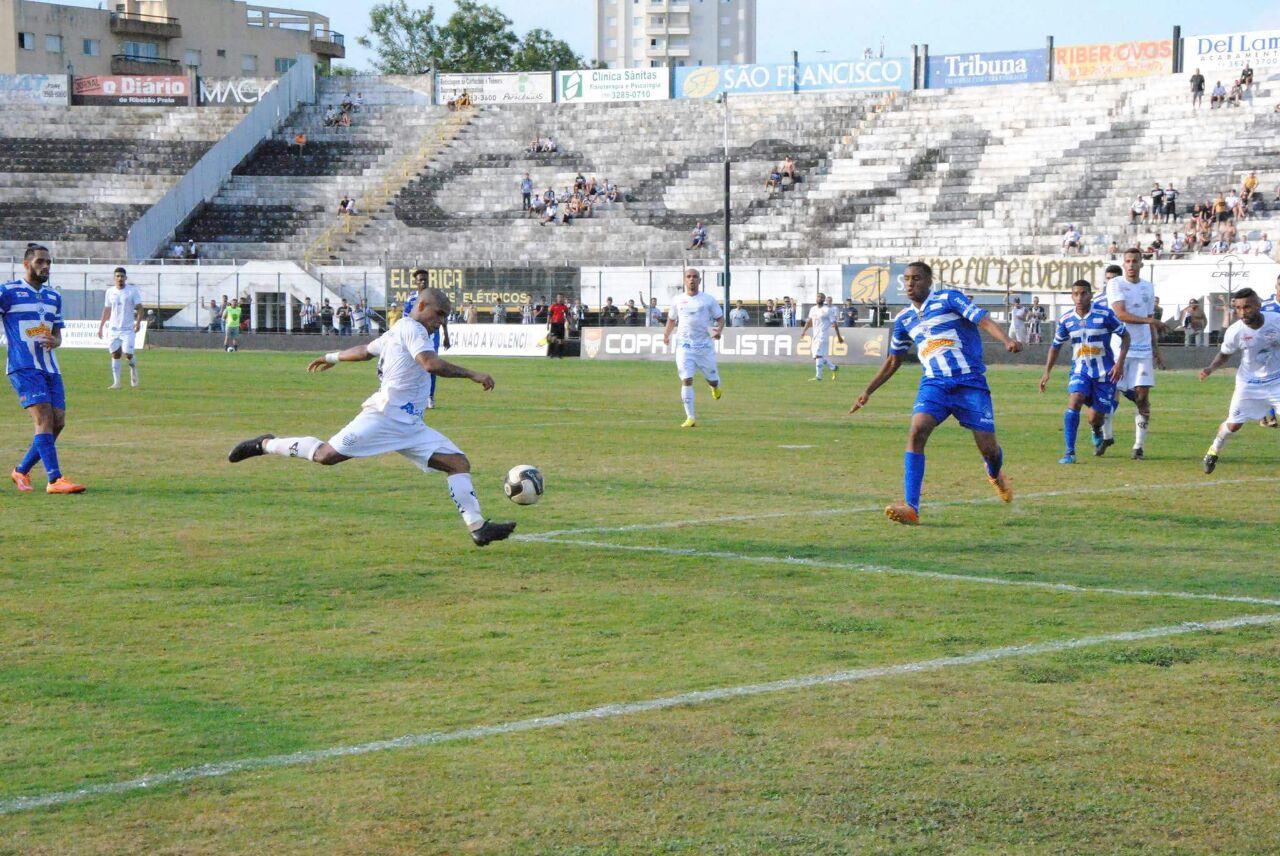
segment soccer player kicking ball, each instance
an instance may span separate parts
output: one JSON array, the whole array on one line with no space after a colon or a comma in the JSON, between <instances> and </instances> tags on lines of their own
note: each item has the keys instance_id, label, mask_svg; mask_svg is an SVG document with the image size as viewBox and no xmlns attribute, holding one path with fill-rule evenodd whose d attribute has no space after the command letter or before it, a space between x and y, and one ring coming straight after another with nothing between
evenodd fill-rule
<instances>
[{"instance_id":1,"label":"soccer player kicking ball","mask_svg":"<svg viewBox=\"0 0 1280 856\"><path fill-rule=\"evenodd\" d=\"M681 428L692 428L696 426L693 383L695 372L701 371L711 389L712 398L718 400L722 395L716 361L715 342L721 336L725 321L723 310L715 299L700 290L701 277L698 271L689 268L684 275L684 292L673 301L664 332L664 344L670 345L672 332L676 331L676 358L678 373L681 383L681 398L686 416Z\"/></svg>"},{"instance_id":2,"label":"soccer player kicking ball","mask_svg":"<svg viewBox=\"0 0 1280 856\"><path fill-rule=\"evenodd\" d=\"M808 317L800 334L800 339L811 333L811 348L815 363L815 377L811 380L822 381L824 366L831 369L833 382L836 378L839 368L837 364L830 360L828 354L830 333L834 331L837 341L843 345L844 341L839 329L837 310L834 305L827 304L825 294L820 292L816 298L816 305L810 309Z\"/></svg>"},{"instance_id":3,"label":"soccer player kicking ball","mask_svg":"<svg viewBox=\"0 0 1280 856\"><path fill-rule=\"evenodd\" d=\"M933 429L952 414L962 426L971 430L984 462L987 477L1004 503L1012 500L1013 492L1003 468L1003 454L996 438L992 400L985 376L980 329L999 340L1011 354L1021 350L1021 344L1009 338L987 312L971 302L961 291L948 288L933 288L931 267L922 261L908 265L902 279L911 305L899 313L894 323L889 353L884 363L848 412L852 415L867 404L872 394L892 377L905 359L912 344L916 345L923 373L909 431L904 459L905 500L886 507L886 516L898 523L917 525L925 466L924 448Z\"/></svg>"},{"instance_id":4,"label":"soccer player kicking ball","mask_svg":"<svg viewBox=\"0 0 1280 856\"><path fill-rule=\"evenodd\" d=\"M1062 345L1068 341L1072 343L1072 366L1068 387L1068 406L1064 414L1065 453L1058 463L1074 464L1081 408L1088 405L1095 449L1100 449L1104 441L1102 429L1105 417L1116 408L1116 382L1123 376L1130 338L1125 325L1107 308L1092 305L1092 284L1082 279L1073 284L1071 293L1075 309L1059 321L1039 385L1040 392L1044 393ZM1121 335L1121 349L1118 357L1113 357L1111 338L1113 334Z\"/></svg>"},{"instance_id":5,"label":"soccer player kicking ball","mask_svg":"<svg viewBox=\"0 0 1280 856\"><path fill-rule=\"evenodd\" d=\"M78 494L87 489L61 475L55 441L65 426L66 401L63 380L53 351L61 345L64 326L61 294L45 285L50 277L51 256L45 247L29 243L24 256L24 277L0 285L0 317L7 342L7 374L23 408L31 415L34 425L33 444L10 476L20 493L33 491L29 474L37 461L43 464L48 480L46 492L50 494Z\"/></svg>"},{"instance_id":6,"label":"soccer player kicking ball","mask_svg":"<svg viewBox=\"0 0 1280 856\"><path fill-rule=\"evenodd\" d=\"M1223 366L1234 352L1242 355L1236 374L1235 390L1230 404L1227 418L1220 426L1216 436L1203 460L1205 474L1212 473L1230 435L1240 430L1246 421L1259 418L1273 408L1280 407L1280 314L1261 311L1262 301L1252 288L1243 288L1232 295L1232 307L1237 320L1225 331L1220 351L1209 365L1199 373L1201 382Z\"/></svg>"},{"instance_id":7,"label":"soccer player kicking ball","mask_svg":"<svg viewBox=\"0 0 1280 856\"><path fill-rule=\"evenodd\" d=\"M424 471L436 470L445 473L449 491L477 547L508 538L517 525L513 522L497 523L484 519L471 481L469 460L448 438L423 423L432 375L449 378L468 378L490 391L495 387L493 377L446 362L437 356L431 337L449 313L450 301L444 292L435 288L422 291L411 313L374 341L315 359L308 365L308 372L325 371L340 362L358 362L378 358L379 391L365 401L360 413L326 443L314 437L278 438L270 433L239 443L227 457L233 463L265 454L302 458L324 465L335 465L355 457L366 457L398 451Z\"/></svg>"}]
</instances>

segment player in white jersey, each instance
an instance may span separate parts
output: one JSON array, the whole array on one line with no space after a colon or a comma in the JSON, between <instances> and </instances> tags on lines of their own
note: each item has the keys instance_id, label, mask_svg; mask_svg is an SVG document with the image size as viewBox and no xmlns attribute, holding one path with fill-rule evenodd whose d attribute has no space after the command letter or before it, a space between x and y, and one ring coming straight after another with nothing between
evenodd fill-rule
<instances>
[{"instance_id":1,"label":"player in white jersey","mask_svg":"<svg viewBox=\"0 0 1280 856\"><path fill-rule=\"evenodd\" d=\"M452 441L423 422L432 376L470 379L489 391L495 387L493 377L439 359L431 337L448 315L451 301L441 289L422 290L410 314L373 342L327 354L310 362L308 372L324 371L340 362L358 362L378 358L380 389L363 403L361 412L327 442L314 437L277 437L270 433L239 443L227 457L233 464L265 453L305 459L324 465L335 465L352 458L398 452L424 471L435 470L446 474L448 489L477 547L508 538L516 524L487 521L483 516L472 483L468 458Z\"/></svg>"},{"instance_id":2,"label":"player in white jersey","mask_svg":"<svg viewBox=\"0 0 1280 856\"><path fill-rule=\"evenodd\" d=\"M1222 423L1203 461L1204 473L1212 473L1228 438L1242 427L1246 421L1259 418L1270 409L1280 406L1280 314L1261 312L1261 299L1253 289L1246 288L1233 293L1232 306L1236 321L1225 331L1220 351L1199 376L1202 381L1227 362L1234 353L1241 353L1241 361L1236 373L1235 388L1226 420Z\"/></svg>"},{"instance_id":3,"label":"player in white jersey","mask_svg":"<svg viewBox=\"0 0 1280 856\"><path fill-rule=\"evenodd\" d=\"M830 334L834 332L838 342L845 343L839 329L838 316L839 310L833 305L826 303L825 293L817 293L816 305L810 309L808 317L800 334L801 339L807 334L811 334L811 350L815 363L815 377L810 380L822 381L824 366L830 368L832 373L832 382L836 380L839 367L828 356Z\"/></svg>"},{"instance_id":4,"label":"player in white jersey","mask_svg":"<svg viewBox=\"0 0 1280 856\"><path fill-rule=\"evenodd\" d=\"M1158 338L1159 323L1152 315L1155 303L1154 285L1139 276L1143 265L1141 249L1131 247L1123 256L1124 276L1111 279L1107 286L1107 299L1109 307L1126 326L1130 334L1130 347L1124 375L1117 385L1123 395L1133 401L1138 411L1135 417L1135 436L1131 459L1142 461L1150 416L1150 390L1155 384L1155 367L1165 368L1159 351Z\"/></svg>"},{"instance_id":5,"label":"player in white jersey","mask_svg":"<svg viewBox=\"0 0 1280 856\"><path fill-rule=\"evenodd\" d=\"M1262 301L1262 312L1280 314L1280 276L1277 276L1275 284L1275 293L1271 295ZM1272 408L1267 415L1260 420L1259 424L1263 427L1275 428L1280 427L1280 421L1277 417L1277 408Z\"/></svg>"},{"instance_id":6,"label":"player in white jersey","mask_svg":"<svg viewBox=\"0 0 1280 856\"><path fill-rule=\"evenodd\" d=\"M98 332L98 339L104 339L104 329L110 332L108 349L111 354L112 385L108 389L115 390L121 388L121 357L127 358L130 370L130 382L132 387L139 387L139 377L135 354L135 337L142 321L142 295L136 286L127 283L127 271L122 267L117 267L114 272L114 285L106 290L103 312Z\"/></svg>"},{"instance_id":7,"label":"player in white jersey","mask_svg":"<svg viewBox=\"0 0 1280 856\"><path fill-rule=\"evenodd\" d=\"M711 388L712 398L718 400L722 394L716 361L715 342L721 336L725 322L723 310L716 300L700 290L701 277L698 271L689 268L684 275L684 292L675 299L670 308L664 332L664 344L671 345L672 331L676 331L676 362L681 384L681 396L686 418L681 427L691 428L696 426L693 383L695 372L701 372Z\"/></svg>"}]
</instances>

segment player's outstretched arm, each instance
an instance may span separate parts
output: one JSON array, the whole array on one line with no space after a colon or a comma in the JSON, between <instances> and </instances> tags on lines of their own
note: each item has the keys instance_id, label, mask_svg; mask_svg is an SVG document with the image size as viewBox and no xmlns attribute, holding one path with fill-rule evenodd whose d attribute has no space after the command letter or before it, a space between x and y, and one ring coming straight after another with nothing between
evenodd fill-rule
<instances>
[{"instance_id":1,"label":"player's outstretched arm","mask_svg":"<svg viewBox=\"0 0 1280 856\"><path fill-rule=\"evenodd\" d=\"M1213 372L1220 368L1230 359L1230 355L1219 352L1210 363L1210 365L1201 370L1199 374L1199 378L1202 382L1209 377Z\"/></svg>"},{"instance_id":2,"label":"player's outstretched arm","mask_svg":"<svg viewBox=\"0 0 1280 856\"><path fill-rule=\"evenodd\" d=\"M980 321L978 326L989 334L1003 344L1006 350L1011 353L1016 353L1021 351L1022 347L1021 343L1008 337L999 324L992 319L989 314Z\"/></svg>"},{"instance_id":3,"label":"player's outstretched arm","mask_svg":"<svg viewBox=\"0 0 1280 856\"><path fill-rule=\"evenodd\" d=\"M366 345L357 345L342 351L332 352L313 360L308 366L307 371L310 373L326 371L339 362L358 362L367 361L373 358Z\"/></svg>"},{"instance_id":4,"label":"player's outstretched arm","mask_svg":"<svg viewBox=\"0 0 1280 856\"><path fill-rule=\"evenodd\" d=\"M713 340L717 340L720 339L725 325L725 316L722 314L717 320L711 331L710 335Z\"/></svg>"},{"instance_id":5,"label":"player's outstretched arm","mask_svg":"<svg viewBox=\"0 0 1280 856\"><path fill-rule=\"evenodd\" d=\"M1055 365L1061 349L1061 345L1054 345L1049 349L1042 377L1039 382L1039 392L1045 393L1052 369Z\"/></svg>"},{"instance_id":6,"label":"player's outstretched arm","mask_svg":"<svg viewBox=\"0 0 1280 856\"><path fill-rule=\"evenodd\" d=\"M110 307L104 307L97 334L97 338L102 339L105 325L110 315Z\"/></svg>"},{"instance_id":7,"label":"player's outstretched arm","mask_svg":"<svg viewBox=\"0 0 1280 856\"><path fill-rule=\"evenodd\" d=\"M438 377L449 378L466 378L481 385L486 391L494 389L495 384L494 379L488 374L473 371L441 359L434 352L426 351L418 354L415 359L422 368Z\"/></svg>"},{"instance_id":8,"label":"player's outstretched arm","mask_svg":"<svg viewBox=\"0 0 1280 856\"><path fill-rule=\"evenodd\" d=\"M847 413L851 414L855 413L867 404L873 393L881 386L889 380L898 369L904 360L904 355L890 354L862 393L855 401Z\"/></svg>"}]
</instances>

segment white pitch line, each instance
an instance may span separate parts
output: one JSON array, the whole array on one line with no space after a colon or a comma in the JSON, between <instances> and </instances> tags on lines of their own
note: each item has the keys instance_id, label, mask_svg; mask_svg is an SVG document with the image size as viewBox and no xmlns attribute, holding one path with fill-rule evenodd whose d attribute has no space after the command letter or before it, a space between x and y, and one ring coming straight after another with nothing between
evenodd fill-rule
<instances>
[{"instance_id":1,"label":"white pitch line","mask_svg":"<svg viewBox=\"0 0 1280 856\"><path fill-rule=\"evenodd\" d=\"M963 655L892 665L797 677L764 683L702 690L634 702L611 704L572 712L449 731L406 735L398 738L324 749L196 765L123 781L91 785L73 790L0 800L0 815L75 802L98 796L122 794L249 771L303 765L339 758L559 727L583 721L602 720L677 707L824 686L847 684L871 679L933 671L959 666L978 665L1013 657L1034 656L1102 645L1280 623L1280 614L1242 616L1210 622L1194 622L1065 640L994 648Z\"/></svg>"},{"instance_id":2,"label":"white pitch line","mask_svg":"<svg viewBox=\"0 0 1280 856\"><path fill-rule=\"evenodd\" d=\"M804 516L830 516L860 513L883 512L884 504L874 505L755 513L707 518L631 524L611 527L588 527L547 531L515 535L511 540L524 541L549 541L567 535L600 534L658 530ZM1047 499L1083 495L1092 495L1138 491L1185 490L1218 486L1278 482L1280 477L1205 480L1173 484L1137 484L1015 494L1015 500ZM994 496L927 503L928 509L996 503L1000 500Z\"/></svg>"},{"instance_id":3,"label":"white pitch line","mask_svg":"<svg viewBox=\"0 0 1280 856\"><path fill-rule=\"evenodd\" d=\"M731 552L647 545L628 545L602 541L563 538L547 539L550 544L574 546L691 558L843 570L858 573L921 578L942 581L1028 588L1067 593L1118 595L1145 598L1166 598L1186 600L1240 603L1257 605L1280 606L1280 599L1268 599L1249 596L1142 589L1133 590L1108 587L1095 587L1064 583L904 569L878 565L801 557L757 555Z\"/></svg>"}]
</instances>

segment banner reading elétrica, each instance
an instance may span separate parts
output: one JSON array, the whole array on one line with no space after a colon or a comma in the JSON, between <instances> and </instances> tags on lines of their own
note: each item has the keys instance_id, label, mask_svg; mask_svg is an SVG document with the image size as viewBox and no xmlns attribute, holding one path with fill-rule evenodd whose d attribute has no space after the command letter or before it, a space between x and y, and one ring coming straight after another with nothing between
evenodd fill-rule
<instances>
[{"instance_id":1,"label":"banner reading el\u00e9trica","mask_svg":"<svg viewBox=\"0 0 1280 856\"><path fill-rule=\"evenodd\" d=\"M927 88L947 88L1047 81L1047 58L1045 49L1021 51L991 52L930 56L927 68Z\"/></svg>"},{"instance_id":2,"label":"banner reading el\u00e9trica","mask_svg":"<svg viewBox=\"0 0 1280 856\"><path fill-rule=\"evenodd\" d=\"M904 89L910 85L911 60L903 58L892 58L814 63L761 65L729 65L676 68L676 98L711 99L724 92L732 94L771 94L797 92L809 93L830 91Z\"/></svg>"},{"instance_id":3,"label":"banner reading el\u00e9trica","mask_svg":"<svg viewBox=\"0 0 1280 856\"><path fill-rule=\"evenodd\" d=\"M190 103L191 83L186 76L87 76L74 78L72 89L72 105L147 106L185 106Z\"/></svg>"},{"instance_id":4,"label":"banner reading el\u00e9trica","mask_svg":"<svg viewBox=\"0 0 1280 856\"><path fill-rule=\"evenodd\" d=\"M0 104L13 105L17 104L66 106L69 102L70 88L68 75L52 75L20 74L18 75L0 75Z\"/></svg>"},{"instance_id":5,"label":"banner reading el\u00e9trica","mask_svg":"<svg viewBox=\"0 0 1280 856\"><path fill-rule=\"evenodd\" d=\"M1054 51L1054 80L1088 80L1138 77L1171 73L1173 46L1171 39L1056 47Z\"/></svg>"},{"instance_id":6,"label":"banner reading el\u00e9trica","mask_svg":"<svg viewBox=\"0 0 1280 856\"><path fill-rule=\"evenodd\" d=\"M458 97L465 91L473 104L551 103L552 99L553 78L551 72L525 72L520 73L466 74L439 74L436 78L435 104L444 104Z\"/></svg>"},{"instance_id":7,"label":"banner reading el\u00e9trica","mask_svg":"<svg viewBox=\"0 0 1280 856\"><path fill-rule=\"evenodd\" d=\"M433 266L425 268L428 287L441 289L447 293L456 308L467 302L473 303L485 310L500 301L516 313L524 302L547 303L559 292L571 301L581 296L581 270L577 268L554 267L538 268L453 268ZM403 305L416 290L412 282L413 266L405 264L394 264L386 267L386 306Z\"/></svg>"},{"instance_id":8,"label":"banner reading el\u00e9trica","mask_svg":"<svg viewBox=\"0 0 1280 856\"><path fill-rule=\"evenodd\" d=\"M1197 68L1206 69L1241 69L1247 64L1256 69L1280 65L1280 30L1270 30L1238 33L1195 36L1183 39L1184 51L1183 70L1189 72Z\"/></svg>"},{"instance_id":9,"label":"banner reading el\u00e9trica","mask_svg":"<svg viewBox=\"0 0 1280 856\"><path fill-rule=\"evenodd\" d=\"M645 69L606 69L563 71L558 74L558 100L563 103L583 103L649 101L669 99L670 69L664 67Z\"/></svg>"}]
</instances>

